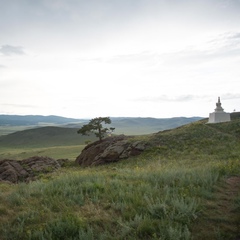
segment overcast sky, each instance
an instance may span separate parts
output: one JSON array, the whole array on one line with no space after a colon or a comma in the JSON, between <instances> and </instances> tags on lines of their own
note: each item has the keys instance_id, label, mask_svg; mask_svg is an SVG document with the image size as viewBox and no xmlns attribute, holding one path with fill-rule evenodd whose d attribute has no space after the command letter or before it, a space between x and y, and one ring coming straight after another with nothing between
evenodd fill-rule
<instances>
[{"instance_id":1,"label":"overcast sky","mask_svg":"<svg viewBox=\"0 0 240 240\"><path fill-rule=\"evenodd\" d=\"M219 95L225 112L240 111L240 0L7 0L0 0L0 114L26 114L56 115L79 118L89 118L102 116L145 117L155 117L159 118L183 116L187 117L196 116L207 117L209 113L214 111Z\"/></svg>"}]
</instances>

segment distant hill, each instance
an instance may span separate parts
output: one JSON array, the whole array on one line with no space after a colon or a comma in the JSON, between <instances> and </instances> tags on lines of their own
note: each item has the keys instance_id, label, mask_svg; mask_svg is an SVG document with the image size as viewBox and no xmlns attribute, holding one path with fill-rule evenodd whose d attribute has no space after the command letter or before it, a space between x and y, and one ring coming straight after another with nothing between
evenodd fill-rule
<instances>
[{"instance_id":1,"label":"distant hill","mask_svg":"<svg viewBox=\"0 0 240 240\"><path fill-rule=\"evenodd\" d=\"M61 146L80 145L85 144L85 141L94 141L98 139L94 136L84 136L77 134L77 130L86 122L80 123L71 123L66 125L58 126L51 126L37 127L14 132L7 135L0 136L0 147L16 147L20 148L35 147L44 147ZM193 118L185 118L180 118L161 119L149 118L112 118L112 126L116 128L115 134L135 135L148 134L156 132L181 126L190 122L194 122L202 118L197 117Z\"/></svg>"},{"instance_id":2,"label":"distant hill","mask_svg":"<svg viewBox=\"0 0 240 240\"><path fill-rule=\"evenodd\" d=\"M0 115L0 126L18 126L46 124L65 124L71 122L79 122L84 120L79 119L69 118L65 118L65 117L50 115L52 116L33 115L27 115L23 116L19 115Z\"/></svg>"},{"instance_id":3,"label":"distant hill","mask_svg":"<svg viewBox=\"0 0 240 240\"><path fill-rule=\"evenodd\" d=\"M112 118L112 125L116 128L116 132L126 134L126 135L131 134L135 135L136 134L147 134L156 132L168 129L170 129L187 124L191 122L194 122L199 120L203 118L199 117L194 117L190 118L182 117L178 117L174 118L143 118Z\"/></svg>"},{"instance_id":4,"label":"distant hill","mask_svg":"<svg viewBox=\"0 0 240 240\"><path fill-rule=\"evenodd\" d=\"M232 120L240 118L240 112L232 112L230 115Z\"/></svg>"},{"instance_id":5,"label":"distant hill","mask_svg":"<svg viewBox=\"0 0 240 240\"><path fill-rule=\"evenodd\" d=\"M208 120L197 117L193 118L186 118L182 117L178 118L161 119L149 118L112 118L112 124L116 129L116 134L134 135L154 133L155 137L150 139L154 142L160 140L161 144L169 142L167 145L172 145L175 140L176 142L176 147L182 148L186 147L186 142L184 141L183 145L180 144L183 139L188 138L183 132L188 131L189 138L189 142L187 144L200 143L199 138L205 133L209 135L225 131L225 136L227 136L233 132L239 134L239 115L235 112L234 120L228 123L216 124L205 124ZM77 131L83 123L71 124L67 127L59 126L51 126L37 127L16 132L6 135L0 136L0 147L13 147L20 148L43 147L63 146L80 145L85 144L87 140L94 141L98 139L94 135L90 136L84 136L77 134ZM199 130L197 133L196 130L199 126ZM181 134L180 138L176 137ZM192 134L193 138L189 135ZM216 135L218 139L220 137ZM157 139L159 135L160 139ZM208 143L210 140L206 140Z\"/></svg>"},{"instance_id":6,"label":"distant hill","mask_svg":"<svg viewBox=\"0 0 240 240\"><path fill-rule=\"evenodd\" d=\"M20 147L24 148L25 147L45 147L60 146L81 145L86 143L84 142L88 140L95 141L98 139L93 136L83 136L77 133L78 129L72 128L68 128L49 126L47 127L42 127L33 129L29 129L12 133L4 136L0 136L0 146L3 147L16 147L16 148Z\"/></svg>"},{"instance_id":7,"label":"distant hill","mask_svg":"<svg viewBox=\"0 0 240 240\"><path fill-rule=\"evenodd\" d=\"M148 134L164 130L174 128L183 125L202 119L201 117L194 117L188 118L184 117L166 118L147 118L121 117L110 117L112 121L111 126L115 127L115 134L136 135ZM90 119L78 119L55 116L28 115L25 116L13 115L0 115L0 136L12 133L21 130L38 127L49 126L55 126L67 128L80 128L84 124L88 123Z\"/></svg>"},{"instance_id":8,"label":"distant hill","mask_svg":"<svg viewBox=\"0 0 240 240\"><path fill-rule=\"evenodd\" d=\"M143 118L137 117L139 118L129 117L111 117L112 122L111 126L115 127L115 134L136 135L148 134L168 129L170 129L187 124L193 122L203 119L200 117L194 117L188 118L184 117L166 118ZM76 124L78 123L74 124L68 124L64 126L69 127L71 127L78 128L82 126L82 124Z\"/></svg>"}]
</instances>

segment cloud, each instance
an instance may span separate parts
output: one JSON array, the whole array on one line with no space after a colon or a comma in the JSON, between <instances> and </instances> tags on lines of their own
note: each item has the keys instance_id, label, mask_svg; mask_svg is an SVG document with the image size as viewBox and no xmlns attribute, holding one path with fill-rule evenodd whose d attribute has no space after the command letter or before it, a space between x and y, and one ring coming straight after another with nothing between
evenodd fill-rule
<instances>
[{"instance_id":1,"label":"cloud","mask_svg":"<svg viewBox=\"0 0 240 240\"><path fill-rule=\"evenodd\" d=\"M138 64L147 65L145 66L163 65L167 66L178 65L182 66L187 64L187 66L192 65L204 64L208 62L230 58L234 59L240 57L240 32L232 32L234 33L225 32L225 33L218 35L213 38L209 40L202 41L201 43L193 45L189 45L182 49L177 51L173 51L167 52L157 50L153 51L150 50L137 52L128 54L120 54L107 57L103 58L96 58L82 59L82 61L105 62L112 64L121 64L125 65Z\"/></svg>"},{"instance_id":2,"label":"cloud","mask_svg":"<svg viewBox=\"0 0 240 240\"><path fill-rule=\"evenodd\" d=\"M221 99L229 100L236 99L240 99L240 93L235 94L227 93L225 95L224 93L221 97Z\"/></svg>"},{"instance_id":3,"label":"cloud","mask_svg":"<svg viewBox=\"0 0 240 240\"><path fill-rule=\"evenodd\" d=\"M235 48L240 49L240 32L226 32L222 34L208 42L211 47L212 48L226 50L237 49Z\"/></svg>"},{"instance_id":4,"label":"cloud","mask_svg":"<svg viewBox=\"0 0 240 240\"><path fill-rule=\"evenodd\" d=\"M120 63L130 64L128 63L146 63L153 64L157 63L160 60L161 56L159 54L146 51L144 52L143 52L132 54L118 55L112 57L107 60L109 63L119 64Z\"/></svg>"},{"instance_id":5,"label":"cloud","mask_svg":"<svg viewBox=\"0 0 240 240\"><path fill-rule=\"evenodd\" d=\"M212 61L225 59L230 58L234 59L239 58L240 54L240 35L239 31L234 33L225 33L217 36L217 37L199 45L186 47L185 49L176 52L163 55L162 56L164 59L165 64L172 64L183 65L187 63L189 65L205 63Z\"/></svg>"},{"instance_id":6,"label":"cloud","mask_svg":"<svg viewBox=\"0 0 240 240\"><path fill-rule=\"evenodd\" d=\"M141 64L145 65L150 66L154 65L160 62L161 62L162 54L160 54L153 52L149 51L145 51L143 52L127 54L121 54L110 56L103 57L87 58L78 58L77 60L78 62L97 63L105 63L117 65L125 65L129 66L130 65Z\"/></svg>"},{"instance_id":7,"label":"cloud","mask_svg":"<svg viewBox=\"0 0 240 240\"><path fill-rule=\"evenodd\" d=\"M143 97L134 99L134 101L138 101L159 102L188 102L197 99L203 98L203 96L191 95L183 95L175 96L163 95L159 95L161 96L153 97L155 96L151 97L147 96L148 97Z\"/></svg>"},{"instance_id":8,"label":"cloud","mask_svg":"<svg viewBox=\"0 0 240 240\"><path fill-rule=\"evenodd\" d=\"M3 107L18 108L26 108L35 109L39 107L35 105L32 105L28 104L30 105L26 104L16 104L4 103L0 105Z\"/></svg>"},{"instance_id":9,"label":"cloud","mask_svg":"<svg viewBox=\"0 0 240 240\"><path fill-rule=\"evenodd\" d=\"M211 95L196 95L187 94L183 95L173 96L168 95L152 96L147 96L133 99L133 101L139 102L189 102L197 100L203 100L208 102L212 102L213 96ZM226 94L221 94L221 100L229 100L240 99L240 93L224 93ZM216 99L217 101L217 96Z\"/></svg>"},{"instance_id":10,"label":"cloud","mask_svg":"<svg viewBox=\"0 0 240 240\"><path fill-rule=\"evenodd\" d=\"M1 53L6 56L15 55L25 55L25 52L23 51L23 47L19 46L3 45L2 45L0 49L0 53Z\"/></svg>"}]
</instances>

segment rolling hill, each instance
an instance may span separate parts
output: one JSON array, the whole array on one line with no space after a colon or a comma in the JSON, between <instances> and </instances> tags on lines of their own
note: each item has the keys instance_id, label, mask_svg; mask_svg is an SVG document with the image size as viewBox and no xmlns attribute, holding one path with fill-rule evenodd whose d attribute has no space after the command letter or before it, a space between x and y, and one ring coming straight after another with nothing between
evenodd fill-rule
<instances>
[{"instance_id":1,"label":"rolling hill","mask_svg":"<svg viewBox=\"0 0 240 240\"><path fill-rule=\"evenodd\" d=\"M203 119L200 117L194 117L188 118L184 117L168 118L139 118L141 117L136 118L132 117L112 117L111 119L112 121L111 126L115 127L115 134L136 135L150 134L156 132L168 129L170 129ZM65 125L65 127L78 128L79 128L84 124L88 122L83 122L85 123L70 123Z\"/></svg>"},{"instance_id":2,"label":"rolling hill","mask_svg":"<svg viewBox=\"0 0 240 240\"><path fill-rule=\"evenodd\" d=\"M193 117L189 118L183 117L178 117L174 118L111 118L112 120L112 124L116 129L116 133L118 134L133 135L148 134L168 129L170 129L187 124L191 122L194 122L199 120L203 118L199 117Z\"/></svg>"},{"instance_id":3,"label":"rolling hill","mask_svg":"<svg viewBox=\"0 0 240 240\"><path fill-rule=\"evenodd\" d=\"M85 144L85 141L90 140L94 141L97 139L93 136L82 136L76 133L78 129L72 128L65 128L61 127L47 126L48 127L43 127L25 130L16 132L6 135L0 137L0 147L15 147L19 148L24 147L44 147L61 146L80 145Z\"/></svg>"},{"instance_id":4,"label":"rolling hill","mask_svg":"<svg viewBox=\"0 0 240 240\"><path fill-rule=\"evenodd\" d=\"M65 122L77 119L67 119L56 117L50 116L45 118L29 116L29 120L28 121L28 117L23 118L25 122L14 120L15 124L25 124L24 126L20 126L19 129L20 131L16 131L19 127L13 126L7 126L9 134L0 136L0 147L41 147L64 146L77 145L84 144L87 140L93 141L97 139L93 136L82 136L77 134L77 130L84 124L88 123L88 121L82 122L70 122L66 124L60 124L60 122ZM112 118L112 124L116 129L114 134L136 135L149 134L163 130L174 128L188 123L196 121L202 118L197 117L193 118L184 118L182 117L180 118L159 119L153 118ZM54 123L61 125L54 126L45 126L39 127L39 125L33 126L35 125L28 126L27 123L31 124L35 123L39 120L46 121L50 121L52 118L52 121L50 125ZM2 129L5 127L3 125ZM23 129L26 127L28 129Z\"/></svg>"},{"instance_id":5,"label":"rolling hill","mask_svg":"<svg viewBox=\"0 0 240 240\"><path fill-rule=\"evenodd\" d=\"M25 126L30 125L53 124L65 124L71 122L77 122L84 121L83 119L79 119L69 118L59 116L49 115L51 116L33 115L23 115L25 116L17 115L0 115L0 126Z\"/></svg>"},{"instance_id":6,"label":"rolling hill","mask_svg":"<svg viewBox=\"0 0 240 240\"><path fill-rule=\"evenodd\" d=\"M21 131L17 131L18 127L14 126L8 126L8 130L12 133L0 136L0 147L43 147L62 146L79 145L84 144L87 140L93 141L97 139L93 136L82 136L77 134L77 130L84 124L88 123L88 120L80 120L76 123L76 119L67 119L60 117L52 116L46 117L42 116L38 117L29 116L30 120L21 123L26 125L20 127ZM136 135L142 135L165 131L173 128L175 132L186 128L178 128L181 126L192 126L188 124L200 121L208 121L198 117L187 118L183 117L162 119L152 118L136 118L121 117L117 118L111 118L112 122L111 126L116 127L115 134ZM52 124L58 124L60 125L39 127L39 125L35 126L27 126L27 123L36 123L38 120L49 121L52 119ZM216 128L222 125L207 125L202 128L208 132L212 132L213 126ZM230 114L232 119L239 119L240 114L238 112ZM15 124L20 124L22 121L16 121ZM24 119L29 119L26 115ZM23 129L26 128L33 127L29 129ZM30 119L33 117L34 121ZM180 139L183 139L182 135ZM74 120L75 122L70 122Z\"/></svg>"}]
</instances>

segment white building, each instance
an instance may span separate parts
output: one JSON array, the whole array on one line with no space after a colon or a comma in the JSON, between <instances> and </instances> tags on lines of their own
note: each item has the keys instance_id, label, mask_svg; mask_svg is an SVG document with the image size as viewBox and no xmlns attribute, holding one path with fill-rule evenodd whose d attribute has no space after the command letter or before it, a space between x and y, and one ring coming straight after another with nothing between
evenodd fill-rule
<instances>
[{"instance_id":1,"label":"white building","mask_svg":"<svg viewBox=\"0 0 240 240\"><path fill-rule=\"evenodd\" d=\"M219 96L218 98L218 102L216 103L216 107L215 112L209 114L209 119L208 123L213 123L226 122L231 121L230 117L230 113L228 113L224 112L224 110L221 105L220 98Z\"/></svg>"}]
</instances>

